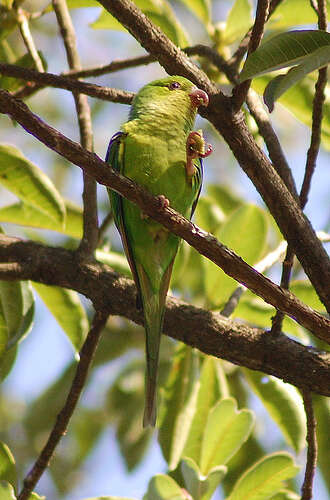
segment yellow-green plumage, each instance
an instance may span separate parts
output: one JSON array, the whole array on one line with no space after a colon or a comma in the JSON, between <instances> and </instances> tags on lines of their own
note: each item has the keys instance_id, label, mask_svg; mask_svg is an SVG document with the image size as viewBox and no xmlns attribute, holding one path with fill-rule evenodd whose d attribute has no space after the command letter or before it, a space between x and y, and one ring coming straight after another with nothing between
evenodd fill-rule
<instances>
[{"instance_id":1,"label":"yellow-green plumage","mask_svg":"<svg viewBox=\"0 0 330 500\"><path fill-rule=\"evenodd\" d=\"M108 148L107 161L111 166L155 195L164 195L174 209L189 218L199 195L202 178L202 167L200 158L195 159L196 173L189 178L186 171L187 157L187 138L193 126L197 107L201 102L196 101L196 91L202 102L204 93L198 90L190 81L182 77L176 76L152 82L141 89L134 99L129 119L122 127L122 131L113 137ZM156 424L156 392L159 349L165 302L173 263L179 244L179 238L168 231L162 226L143 214L139 208L113 191L109 191L116 224L119 231L138 291L139 301L143 308L145 322L147 367L146 374L146 398L144 418L144 426Z\"/></svg>"}]
</instances>

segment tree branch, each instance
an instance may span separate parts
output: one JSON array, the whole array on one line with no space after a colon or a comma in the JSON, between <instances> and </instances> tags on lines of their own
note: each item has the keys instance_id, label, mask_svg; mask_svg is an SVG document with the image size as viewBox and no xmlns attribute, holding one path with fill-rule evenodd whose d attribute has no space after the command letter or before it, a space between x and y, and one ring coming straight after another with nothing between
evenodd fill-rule
<instances>
[{"instance_id":1,"label":"tree branch","mask_svg":"<svg viewBox=\"0 0 330 500\"><path fill-rule=\"evenodd\" d=\"M70 420L78 402L86 381L90 365L92 361L101 334L107 320L108 314L104 312L96 311L91 328L80 352L80 360L77 366L77 370L64 406L58 415L54 426L45 445L40 454L37 460L25 479L23 488L18 497L18 500L27 500L38 481L45 470L48 466L56 447L66 431Z\"/></svg>"},{"instance_id":2,"label":"tree branch","mask_svg":"<svg viewBox=\"0 0 330 500\"><path fill-rule=\"evenodd\" d=\"M98 0L101 4L125 26L128 30L147 51L154 55L169 74L179 74L188 78L209 94L210 100L209 107L200 113L212 123L225 139L242 168L250 178L265 202L276 221L284 237L293 248L301 264L329 313L330 311L330 295L329 291L330 273L330 260L325 250L319 241L310 223L282 181L265 155L257 145L245 122L242 112L234 112L231 105L231 100L223 95L200 69L192 63L182 51L177 47L129 0L123 0L119 3L115 0Z\"/></svg>"},{"instance_id":3,"label":"tree branch","mask_svg":"<svg viewBox=\"0 0 330 500\"><path fill-rule=\"evenodd\" d=\"M330 354L298 343L284 335L274 338L263 330L235 322L223 317L219 314L194 307L172 297L167 297L164 333L206 353L252 369L258 370L277 377L292 384L323 395L330 396ZM107 266L96 261L90 262L82 262L77 258L76 253L65 249L48 247L35 242L25 241L4 235L0 235L0 278L7 280L31 280L50 285L73 289L89 298L93 303L96 310L108 311L110 314L123 316L139 324L143 324L143 315L136 307L136 288L131 280L121 277ZM306 373L306 365L310 369Z\"/></svg>"},{"instance_id":4,"label":"tree branch","mask_svg":"<svg viewBox=\"0 0 330 500\"><path fill-rule=\"evenodd\" d=\"M316 425L316 421L314 413L313 405L312 396L310 392L306 390L302 390L303 399L306 416L307 426L307 458L304 481L302 487L302 493L301 500L311 500L313 493L313 480L315 475L317 463L317 446Z\"/></svg>"}]
</instances>

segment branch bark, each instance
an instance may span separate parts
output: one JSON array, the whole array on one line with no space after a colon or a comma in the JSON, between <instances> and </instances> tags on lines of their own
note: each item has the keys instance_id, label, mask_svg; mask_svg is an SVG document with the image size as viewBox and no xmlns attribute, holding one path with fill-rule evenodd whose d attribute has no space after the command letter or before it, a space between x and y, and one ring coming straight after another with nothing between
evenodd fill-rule
<instances>
[{"instance_id":1,"label":"branch bark","mask_svg":"<svg viewBox=\"0 0 330 500\"><path fill-rule=\"evenodd\" d=\"M204 352L231 362L275 376L298 387L326 396L330 396L330 354L298 343L282 335L275 338L263 330L250 327L228 319L218 314L192 306L172 297L168 297L165 316L164 333ZM110 314L123 316L139 324L143 324L143 314L136 307L136 288L131 280L121 277L107 266L96 261L82 263L74 252L61 248L48 247L38 243L21 240L0 234L0 279L10 280L31 280L50 285L73 289L89 298L93 303L96 310L106 311ZM310 367L306 373L306 366Z\"/></svg>"}]
</instances>

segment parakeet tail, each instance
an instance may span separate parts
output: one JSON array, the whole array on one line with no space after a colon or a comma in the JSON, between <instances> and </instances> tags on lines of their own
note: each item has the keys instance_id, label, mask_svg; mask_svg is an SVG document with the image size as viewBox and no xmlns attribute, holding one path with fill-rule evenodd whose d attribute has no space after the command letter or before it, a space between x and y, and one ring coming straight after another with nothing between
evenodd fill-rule
<instances>
[{"instance_id":1,"label":"parakeet tail","mask_svg":"<svg viewBox=\"0 0 330 500\"><path fill-rule=\"evenodd\" d=\"M151 426L155 426L156 421L157 391L157 383L159 352L161 337L166 296L172 269L172 262L164 274L161 283L160 290L156 290L152 289L149 279L141 266L137 264L137 269L139 277L142 299L145 323L146 337L146 362L147 360L145 383L145 406L143 422L143 427Z\"/></svg>"}]
</instances>

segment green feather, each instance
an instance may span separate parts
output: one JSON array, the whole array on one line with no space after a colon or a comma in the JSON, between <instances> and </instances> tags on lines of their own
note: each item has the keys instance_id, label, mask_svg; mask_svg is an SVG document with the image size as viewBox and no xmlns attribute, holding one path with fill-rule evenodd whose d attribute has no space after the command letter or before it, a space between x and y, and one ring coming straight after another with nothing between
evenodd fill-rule
<instances>
[{"instance_id":1,"label":"green feather","mask_svg":"<svg viewBox=\"0 0 330 500\"><path fill-rule=\"evenodd\" d=\"M110 143L106 160L117 171L133 180L155 195L163 195L170 201L170 206L186 217L191 217L199 195L202 179L202 167L200 158L195 159L196 172L192 179L188 179L186 173L187 154L186 150L187 138L193 126L196 110L189 95L195 87L192 83L183 77L175 76L152 82L141 89L134 99L128 121L122 127L122 131L114 136ZM109 189L110 198L116 225L119 231L138 291L139 302L143 308L146 336L146 355L147 359L146 380L146 399L143 426L156 424L156 395L158 359L166 296L168 289L173 264L180 240L158 223L145 216L138 207ZM174 81L180 88L170 88Z\"/></svg>"}]
</instances>

